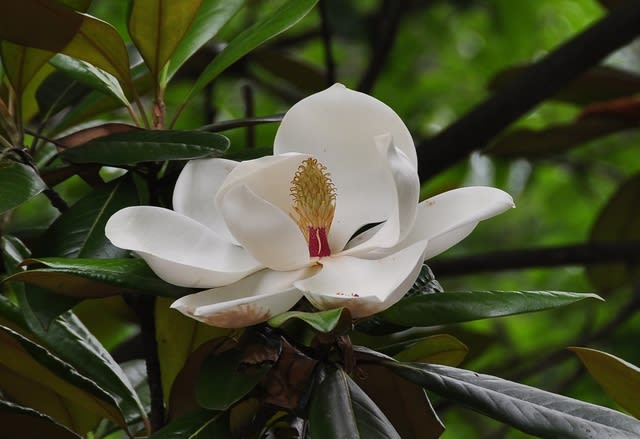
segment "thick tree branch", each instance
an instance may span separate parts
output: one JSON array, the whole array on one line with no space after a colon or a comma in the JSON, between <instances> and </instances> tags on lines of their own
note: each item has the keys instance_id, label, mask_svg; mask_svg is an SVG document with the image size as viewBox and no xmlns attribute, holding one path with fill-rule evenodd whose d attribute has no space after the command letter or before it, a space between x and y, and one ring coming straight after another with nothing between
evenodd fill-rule
<instances>
[{"instance_id":1,"label":"thick tree branch","mask_svg":"<svg viewBox=\"0 0 640 439\"><path fill-rule=\"evenodd\" d=\"M461 160L474 150L483 148L493 138L513 122L544 100L552 96L586 70L600 62L604 57L633 40L640 32L640 1L630 0L590 27L526 69L519 77L435 136L418 144L418 156L420 180L423 181Z\"/></svg>"},{"instance_id":2,"label":"thick tree branch","mask_svg":"<svg viewBox=\"0 0 640 439\"><path fill-rule=\"evenodd\" d=\"M621 243L594 243L565 246L490 252L483 254L459 257L454 257L428 262L431 268L438 277L485 272L512 270L539 267L553 267L618 262L640 260L640 242L632 241Z\"/></svg>"}]
</instances>

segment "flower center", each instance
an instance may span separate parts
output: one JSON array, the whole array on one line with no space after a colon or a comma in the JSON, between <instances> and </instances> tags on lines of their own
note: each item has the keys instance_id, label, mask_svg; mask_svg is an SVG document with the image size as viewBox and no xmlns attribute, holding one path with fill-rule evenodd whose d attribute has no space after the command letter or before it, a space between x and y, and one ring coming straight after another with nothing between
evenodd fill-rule
<instances>
[{"instance_id":1,"label":"flower center","mask_svg":"<svg viewBox=\"0 0 640 439\"><path fill-rule=\"evenodd\" d=\"M308 242L310 257L320 257L329 256L331 252L328 241L328 236L335 212L336 189L331 179L326 167L313 158L308 158L300 164L291 182L290 194L293 199L293 206L294 214L291 215Z\"/></svg>"}]
</instances>

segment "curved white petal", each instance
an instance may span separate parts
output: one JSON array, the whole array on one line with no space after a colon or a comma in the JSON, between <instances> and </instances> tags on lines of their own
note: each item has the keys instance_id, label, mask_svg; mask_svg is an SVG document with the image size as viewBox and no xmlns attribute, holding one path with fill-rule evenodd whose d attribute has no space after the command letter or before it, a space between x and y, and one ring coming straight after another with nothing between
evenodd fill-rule
<instances>
[{"instance_id":1,"label":"curved white petal","mask_svg":"<svg viewBox=\"0 0 640 439\"><path fill-rule=\"evenodd\" d=\"M387 157L389 174L392 176L396 190L393 199L394 204L390 207L391 215L387 220L378 227L371 229L367 233L363 233L351 240L347 245L347 249L342 253L357 256L378 248L388 248L392 247L405 238L414 226L419 197L420 185L417 173L404 153L393 145L393 139L388 135L376 137L377 146L381 154Z\"/></svg>"},{"instance_id":2,"label":"curved white petal","mask_svg":"<svg viewBox=\"0 0 640 439\"><path fill-rule=\"evenodd\" d=\"M239 164L235 161L217 158L193 160L187 163L177 179L173 195L173 210L194 219L209 228L220 237L238 244L228 230L220 212L215 203L215 195L231 171Z\"/></svg>"},{"instance_id":3,"label":"curved white petal","mask_svg":"<svg viewBox=\"0 0 640 439\"><path fill-rule=\"evenodd\" d=\"M216 287L234 282L262 268L261 264L242 248L220 238L209 229L191 218L167 209L147 206L137 206L123 209L112 215L105 227L105 235L115 246L133 251L142 257L159 277L172 284L187 287Z\"/></svg>"},{"instance_id":4,"label":"curved white petal","mask_svg":"<svg viewBox=\"0 0 640 439\"><path fill-rule=\"evenodd\" d=\"M383 310L397 302L409 289L418 277L423 261L423 255L427 242L420 241L391 255L378 260L363 259L347 256L339 256L331 258L322 259L322 270L314 276L297 281L293 284L302 291L310 302L320 309L327 309L341 307L349 308L353 317L362 317L374 314Z\"/></svg>"},{"instance_id":5,"label":"curved white petal","mask_svg":"<svg viewBox=\"0 0 640 439\"><path fill-rule=\"evenodd\" d=\"M277 270L290 270L300 268L310 262L308 245L298 226L289 215L279 208L259 197L245 185L237 185L226 191L219 204L227 226L232 234L252 256L265 266Z\"/></svg>"},{"instance_id":6,"label":"curved white petal","mask_svg":"<svg viewBox=\"0 0 640 439\"><path fill-rule=\"evenodd\" d=\"M425 240L429 241L425 254L425 260L445 251L469 235L479 222L497 215L515 206L512 197L507 193L497 188L476 186L461 188L445 192L419 203L415 224L412 230L402 242L391 249L384 249L376 250L365 256L369 258L381 257L388 254L414 242Z\"/></svg>"},{"instance_id":7,"label":"curved white petal","mask_svg":"<svg viewBox=\"0 0 640 439\"><path fill-rule=\"evenodd\" d=\"M368 95L347 89L342 84L336 84L326 90L301 100L286 113L276 135L274 143L274 153L300 152L310 154L326 166L337 189L336 210L330 238L330 246L336 251L340 250L357 230L364 225L387 220L394 195L393 181L387 172L387 157L378 153L374 139L380 135L390 134L395 144L408 158L413 167L417 170L415 146L408 130L398 115L387 105Z\"/></svg>"},{"instance_id":8,"label":"curved white petal","mask_svg":"<svg viewBox=\"0 0 640 439\"><path fill-rule=\"evenodd\" d=\"M170 306L175 309L192 318L214 326L229 328L238 328L253 325L266 320L273 316L287 311L302 297L302 293L292 286L295 281L308 276L314 272L314 268L307 268L299 270L282 272L265 269L228 286L208 290L180 298Z\"/></svg>"}]
</instances>

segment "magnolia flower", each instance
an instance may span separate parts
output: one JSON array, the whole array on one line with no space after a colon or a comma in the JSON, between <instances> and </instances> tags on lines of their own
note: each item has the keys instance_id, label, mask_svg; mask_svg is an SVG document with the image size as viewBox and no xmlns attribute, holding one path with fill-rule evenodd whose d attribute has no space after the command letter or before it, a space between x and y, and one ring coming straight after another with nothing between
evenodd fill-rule
<instances>
[{"instance_id":1,"label":"magnolia flower","mask_svg":"<svg viewBox=\"0 0 640 439\"><path fill-rule=\"evenodd\" d=\"M480 221L514 207L509 194L491 187L470 187L449 191L420 203L416 153L410 133L398 115L384 103L338 84L300 101L287 112L275 136L274 155L242 162L216 158L189 161L178 178L173 197L173 210L150 206L127 207L112 216L106 226L106 235L115 246L136 252L162 280L180 286L207 289L178 299L172 307L197 320L220 327L243 327L259 323L290 309L303 295L319 310L346 306L355 318L379 313L399 300L415 282L424 260L444 251L467 236Z\"/></svg>"}]
</instances>

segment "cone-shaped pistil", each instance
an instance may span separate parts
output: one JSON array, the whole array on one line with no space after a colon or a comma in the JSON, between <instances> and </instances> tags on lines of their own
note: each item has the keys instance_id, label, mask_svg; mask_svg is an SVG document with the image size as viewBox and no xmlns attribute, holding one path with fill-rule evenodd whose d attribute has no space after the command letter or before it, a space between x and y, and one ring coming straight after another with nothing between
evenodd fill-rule
<instances>
[{"instance_id":1,"label":"cone-shaped pistil","mask_svg":"<svg viewBox=\"0 0 640 439\"><path fill-rule=\"evenodd\" d=\"M308 242L310 257L316 257L330 256L331 252L328 241L328 236L335 212L336 191L326 167L313 158L308 158L299 166L291 183L291 195L293 199L293 217Z\"/></svg>"}]
</instances>

